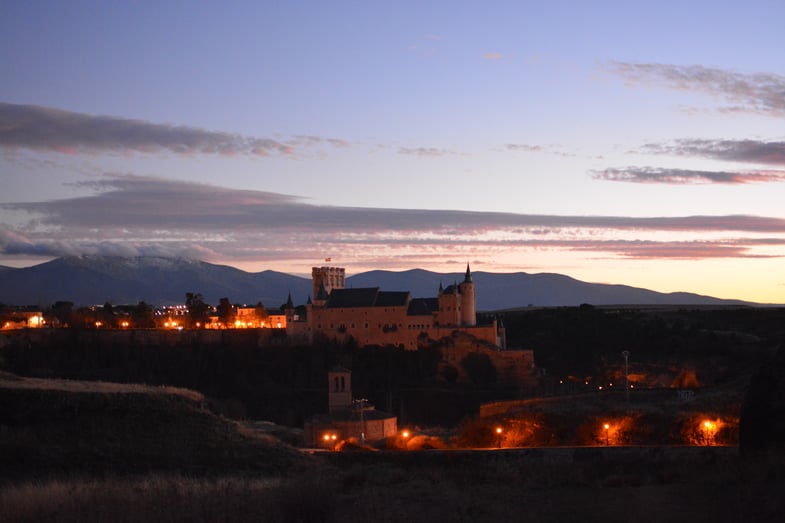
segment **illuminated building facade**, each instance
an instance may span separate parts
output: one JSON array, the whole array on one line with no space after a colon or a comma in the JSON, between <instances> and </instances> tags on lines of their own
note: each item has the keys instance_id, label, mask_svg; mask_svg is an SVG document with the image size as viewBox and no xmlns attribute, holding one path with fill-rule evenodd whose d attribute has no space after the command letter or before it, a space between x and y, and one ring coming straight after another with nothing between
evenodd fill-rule
<instances>
[{"instance_id":1,"label":"illuminated building facade","mask_svg":"<svg viewBox=\"0 0 785 523\"><path fill-rule=\"evenodd\" d=\"M468 264L463 281L444 288L440 285L437 296L432 298L412 298L409 291L382 291L379 287L345 289L345 269L332 267L316 267L312 269L314 299L308 302L306 318L290 319L287 323L287 330L293 337L306 336L311 343L315 338L324 337L343 342L353 340L361 346L374 345L396 345L411 350L417 350L419 341L447 337L457 332L465 333L496 347L505 348L503 329L499 329L495 320L485 325L476 325L476 297L470 269Z\"/></svg>"}]
</instances>

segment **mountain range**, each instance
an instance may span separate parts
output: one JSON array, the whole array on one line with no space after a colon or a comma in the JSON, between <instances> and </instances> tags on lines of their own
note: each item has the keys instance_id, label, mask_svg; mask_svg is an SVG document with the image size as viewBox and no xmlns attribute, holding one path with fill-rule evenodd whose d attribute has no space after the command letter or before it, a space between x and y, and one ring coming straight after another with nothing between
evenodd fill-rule
<instances>
[{"instance_id":1,"label":"mountain range","mask_svg":"<svg viewBox=\"0 0 785 523\"><path fill-rule=\"evenodd\" d=\"M60 258L34 266L23 268L0 267L0 302L9 305L34 305L45 307L57 301L71 301L78 305L133 304L143 301L153 305L183 304L187 292L201 293L207 303L216 304L223 296L235 303L256 304L261 301L268 308L278 307L286 302L290 293L295 305L304 304L312 294L311 279L270 270L252 273L228 266L181 258L137 257L78 256ZM596 305L756 305L745 301L722 299L684 292L664 293L629 286L583 282L564 275L549 273L528 274L524 272L510 273L472 272L476 290L478 312L530 306L573 306L586 303ZM464 273L439 273L418 269L399 272L378 270L353 275L346 278L346 287L378 287L387 291L410 291L413 297L436 297L440 285L446 286L463 280Z\"/></svg>"}]
</instances>

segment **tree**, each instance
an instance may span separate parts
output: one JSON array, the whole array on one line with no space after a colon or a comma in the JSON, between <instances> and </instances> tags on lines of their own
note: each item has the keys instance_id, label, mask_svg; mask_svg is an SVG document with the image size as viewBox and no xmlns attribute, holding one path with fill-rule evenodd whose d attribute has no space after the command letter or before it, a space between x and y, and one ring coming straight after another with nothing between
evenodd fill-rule
<instances>
[{"instance_id":1,"label":"tree","mask_svg":"<svg viewBox=\"0 0 785 523\"><path fill-rule=\"evenodd\" d=\"M752 376L742 405L739 429L739 446L742 453L749 454L774 450L782 452L785 448L785 375L785 342L780 345L777 355L767 361Z\"/></svg>"},{"instance_id":2,"label":"tree","mask_svg":"<svg viewBox=\"0 0 785 523\"><path fill-rule=\"evenodd\" d=\"M66 327L73 326L76 322L74 307L74 302L68 301L56 301L52 306L50 310L51 314L59 326Z\"/></svg>"},{"instance_id":3,"label":"tree","mask_svg":"<svg viewBox=\"0 0 785 523\"><path fill-rule=\"evenodd\" d=\"M487 354L473 352L466 355L460 362L460 366L466 373L470 380L475 386L482 387L487 387L496 383L497 379L497 374L495 366Z\"/></svg>"},{"instance_id":4,"label":"tree","mask_svg":"<svg viewBox=\"0 0 785 523\"><path fill-rule=\"evenodd\" d=\"M116 327L116 320L114 308L109 302L106 302L103 307L100 311L96 311L96 321L100 321L103 327L112 328Z\"/></svg>"},{"instance_id":5,"label":"tree","mask_svg":"<svg viewBox=\"0 0 785 523\"><path fill-rule=\"evenodd\" d=\"M260 300L255 307L255 311L256 317L260 324L266 322L268 318L268 314L266 308Z\"/></svg>"},{"instance_id":6,"label":"tree","mask_svg":"<svg viewBox=\"0 0 785 523\"><path fill-rule=\"evenodd\" d=\"M219 321L226 326L230 326L234 324L235 317L236 315L233 307L230 301L227 297L222 297L224 298L220 298L219 303L217 309Z\"/></svg>"},{"instance_id":7,"label":"tree","mask_svg":"<svg viewBox=\"0 0 785 523\"><path fill-rule=\"evenodd\" d=\"M153 311L151 307L144 301L140 301L132 311L132 325L136 328L154 328L155 326Z\"/></svg>"},{"instance_id":8,"label":"tree","mask_svg":"<svg viewBox=\"0 0 785 523\"><path fill-rule=\"evenodd\" d=\"M209 305L204 300L202 294L198 293L188 292L186 296L185 304L188 311L189 327L204 328L207 318L207 313L209 309Z\"/></svg>"}]
</instances>

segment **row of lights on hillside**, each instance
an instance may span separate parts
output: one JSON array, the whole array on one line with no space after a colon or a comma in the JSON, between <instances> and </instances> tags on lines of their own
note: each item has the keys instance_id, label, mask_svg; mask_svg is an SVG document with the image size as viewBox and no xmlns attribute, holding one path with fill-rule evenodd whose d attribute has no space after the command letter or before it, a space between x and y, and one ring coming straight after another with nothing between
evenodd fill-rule
<instances>
[{"instance_id":1,"label":"row of lights on hillside","mask_svg":"<svg viewBox=\"0 0 785 523\"><path fill-rule=\"evenodd\" d=\"M340 440L338 434L335 432L327 432L322 435L322 440L326 447L335 452L336 447ZM400 432L400 437L405 441L410 438L411 434L408 430L405 429Z\"/></svg>"},{"instance_id":2,"label":"row of lights on hillside","mask_svg":"<svg viewBox=\"0 0 785 523\"><path fill-rule=\"evenodd\" d=\"M703 441L706 446L710 446L715 438L718 427L718 423L707 420L702 422L701 426ZM609 422L604 422L602 427L605 438L605 446L610 446L610 434L613 427ZM495 428L496 441L498 449L502 447L502 441L503 429L500 425Z\"/></svg>"},{"instance_id":3,"label":"row of lights on hillside","mask_svg":"<svg viewBox=\"0 0 785 523\"><path fill-rule=\"evenodd\" d=\"M718 423L706 420L700 424L703 435L703 440L705 445L710 446L718 428ZM323 435L323 441L326 446L335 452L338 441L338 434L334 432L328 432ZM610 434L613 427L611 423L605 422L602 426L602 430L604 434L605 446L610 446ZM499 425L494 428L497 449L502 447L504 428ZM410 436L409 430L402 430L400 436L406 441Z\"/></svg>"}]
</instances>

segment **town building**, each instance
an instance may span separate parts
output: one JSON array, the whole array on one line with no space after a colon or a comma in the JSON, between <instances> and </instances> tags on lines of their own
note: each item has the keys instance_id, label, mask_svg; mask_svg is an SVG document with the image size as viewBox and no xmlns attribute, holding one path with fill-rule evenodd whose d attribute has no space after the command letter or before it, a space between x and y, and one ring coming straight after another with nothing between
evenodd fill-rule
<instances>
[{"instance_id":1,"label":"town building","mask_svg":"<svg viewBox=\"0 0 785 523\"><path fill-rule=\"evenodd\" d=\"M0 329L12 330L26 328L39 328L48 326L44 318L43 313L39 308L33 307L6 307L0 306Z\"/></svg>"}]
</instances>

